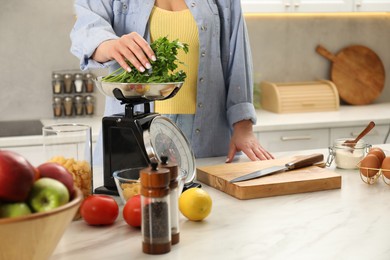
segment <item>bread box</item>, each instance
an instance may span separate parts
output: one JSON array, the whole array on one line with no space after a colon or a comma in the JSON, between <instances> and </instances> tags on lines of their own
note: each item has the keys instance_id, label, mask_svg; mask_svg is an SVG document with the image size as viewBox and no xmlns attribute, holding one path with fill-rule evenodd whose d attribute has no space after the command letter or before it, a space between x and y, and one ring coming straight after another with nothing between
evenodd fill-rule
<instances>
[{"instance_id":1,"label":"bread box","mask_svg":"<svg viewBox=\"0 0 390 260\"><path fill-rule=\"evenodd\" d=\"M331 81L323 80L319 81L300 82L288 83L276 83L264 81L260 83L261 95L261 105L263 109L277 113L291 113L308 112L331 111L339 110L339 95L336 86Z\"/></svg>"}]
</instances>

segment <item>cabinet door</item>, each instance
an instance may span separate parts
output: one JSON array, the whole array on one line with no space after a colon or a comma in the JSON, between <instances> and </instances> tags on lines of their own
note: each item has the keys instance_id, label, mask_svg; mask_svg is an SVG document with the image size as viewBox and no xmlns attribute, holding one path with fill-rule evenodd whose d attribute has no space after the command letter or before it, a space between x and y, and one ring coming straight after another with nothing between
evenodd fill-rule
<instances>
[{"instance_id":1,"label":"cabinet door","mask_svg":"<svg viewBox=\"0 0 390 260\"><path fill-rule=\"evenodd\" d=\"M367 126L364 125L360 126L353 127L337 128L332 128L330 131L330 140L332 143L335 139L344 138L348 138L355 139L361 132L361 131ZM366 142L365 143L374 145L377 144L383 144L385 139L385 137L389 129L389 125L377 125L362 139Z\"/></svg>"},{"instance_id":2,"label":"cabinet door","mask_svg":"<svg viewBox=\"0 0 390 260\"><path fill-rule=\"evenodd\" d=\"M241 0L241 2L244 13L293 13L300 12L304 13L311 12L349 12L353 11L353 0L288 0L269 0L265 1L263 0Z\"/></svg>"},{"instance_id":3,"label":"cabinet door","mask_svg":"<svg viewBox=\"0 0 390 260\"><path fill-rule=\"evenodd\" d=\"M355 0L354 3L354 11L367 12L386 12L390 11L390 0Z\"/></svg>"},{"instance_id":4,"label":"cabinet door","mask_svg":"<svg viewBox=\"0 0 390 260\"><path fill-rule=\"evenodd\" d=\"M291 0L266 0L268 1L260 0L241 0L241 2L242 8L244 13L281 13L288 12L290 8L291 4L290 3Z\"/></svg>"},{"instance_id":5,"label":"cabinet door","mask_svg":"<svg viewBox=\"0 0 390 260\"><path fill-rule=\"evenodd\" d=\"M325 12L349 12L353 11L353 0L331 0L333 1L327 0L291 0L293 9L296 12L314 12L318 13Z\"/></svg>"},{"instance_id":6,"label":"cabinet door","mask_svg":"<svg viewBox=\"0 0 390 260\"><path fill-rule=\"evenodd\" d=\"M325 148L329 147L329 129L308 129L306 130L277 131L273 132L258 132L257 136L260 143L264 148L271 152L294 151L298 150L313 149Z\"/></svg>"}]
</instances>

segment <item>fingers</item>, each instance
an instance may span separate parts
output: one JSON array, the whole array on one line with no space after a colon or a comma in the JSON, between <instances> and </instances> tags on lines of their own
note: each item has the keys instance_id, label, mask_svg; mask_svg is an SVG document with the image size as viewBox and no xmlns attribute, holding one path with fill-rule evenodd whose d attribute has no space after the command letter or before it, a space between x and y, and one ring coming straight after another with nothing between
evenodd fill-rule
<instances>
[{"instance_id":1,"label":"fingers","mask_svg":"<svg viewBox=\"0 0 390 260\"><path fill-rule=\"evenodd\" d=\"M231 144L229 150L227 157L225 162L228 163L232 162L237 151L235 145Z\"/></svg>"},{"instance_id":2,"label":"fingers","mask_svg":"<svg viewBox=\"0 0 390 260\"><path fill-rule=\"evenodd\" d=\"M118 39L117 45L115 46L115 50L112 55L115 60L119 63L121 67L128 71L132 71L127 63L127 62L131 63L135 68L141 72L151 68L150 60L156 61L155 54L146 40L141 37L138 33L133 32L129 34L125 35Z\"/></svg>"}]
</instances>

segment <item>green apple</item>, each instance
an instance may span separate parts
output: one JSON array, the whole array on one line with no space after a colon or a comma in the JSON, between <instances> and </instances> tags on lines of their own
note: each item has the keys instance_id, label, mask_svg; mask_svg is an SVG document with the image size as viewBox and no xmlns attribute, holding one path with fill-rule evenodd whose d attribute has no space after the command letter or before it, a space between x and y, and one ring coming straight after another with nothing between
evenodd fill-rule
<instances>
[{"instance_id":1,"label":"green apple","mask_svg":"<svg viewBox=\"0 0 390 260\"><path fill-rule=\"evenodd\" d=\"M15 203L6 203L0 204L0 218L6 218L23 216L28 215L32 213L29 207L26 203L22 202L17 202Z\"/></svg>"},{"instance_id":2,"label":"green apple","mask_svg":"<svg viewBox=\"0 0 390 260\"><path fill-rule=\"evenodd\" d=\"M64 184L57 180L49 178L41 178L35 181L31 191L28 199L28 203L34 212L45 212L53 209L65 204L69 201L70 196L68 190Z\"/></svg>"}]
</instances>

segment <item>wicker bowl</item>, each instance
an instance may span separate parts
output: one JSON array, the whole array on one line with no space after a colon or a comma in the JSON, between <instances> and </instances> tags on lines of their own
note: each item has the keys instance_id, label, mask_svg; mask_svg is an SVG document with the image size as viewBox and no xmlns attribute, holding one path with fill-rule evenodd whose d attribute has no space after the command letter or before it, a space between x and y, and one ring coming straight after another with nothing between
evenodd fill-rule
<instances>
[{"instance_id":1,"label":"wicker bowl","mask_svg":"<svg viewBox=\"0 0 390 260\"><path fill-rule=\"evenodd\" d=\"M83 196L80 190L76 187L75 195L73 199L66 204L48 212L38 213L34 213L30 215L20 217L0 219L0 259L4 259L11 260L15 259L22 260L47 259L51 256L64 233L66 229L73 219L82 201Z\"/></svg>"}]
</instances>

